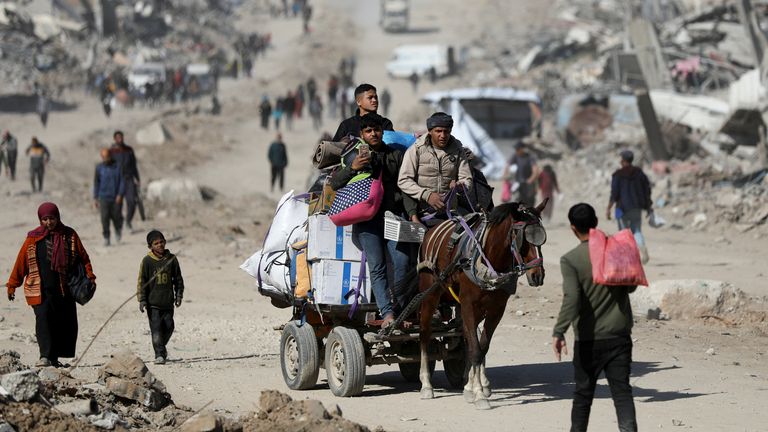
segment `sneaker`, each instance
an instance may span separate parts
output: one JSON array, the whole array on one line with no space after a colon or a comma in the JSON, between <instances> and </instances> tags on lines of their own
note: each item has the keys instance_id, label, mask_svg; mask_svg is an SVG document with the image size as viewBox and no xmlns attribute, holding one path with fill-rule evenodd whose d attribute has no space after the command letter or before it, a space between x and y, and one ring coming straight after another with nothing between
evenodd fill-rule
<instances>
[{"instance_id":1,"label":"sneaker","mask_svg":"<svg viewBox=\"0 0 768 432\"><path fill-rule=\"evenodd\" d=\"M155 360L155 364L160 365L161 365L165 364L166 360L165 358L161 356L157 356Z\"/></svg>"},{"instance_id":2,"label":"sneaker","mask_svg":"<svg viewBox=\"0 0 768 432\"><path fill-rule=\"evenodd\" d=\"M119 244L121 241L121 232L116 232L115 235L116 239L116 243Z\"/></svg>"},{"instance_id":3,"label":"sneaker","mask_svg":"<svg viewBox=\"0 0 768 432\"><path fill-rule=\"evenodd\" d=\"M131 232L133 231L132 223L128 222L127 221L126 226L128 231Z\"/></svg>"},{"instance_id":4,"label":"sneaker","mask_svg":"<svg viewBox=\"0 0 768 432\"><path fill-rule=\"evenodd\" d=\"M45 357L41 357L35 365L37 367L47 367L51 366L52 363L51 362L48 358Z\"/></svg>"},{"instance_id":5,"label":"sneaker","mask_svg":"<svg viewBox=\"0 0 768 432\"><path fill-rule=\"evenodd\" d=\"M103 244L105 247L109 247L110 245L110 239L108 238L104 238Z\"/></svg>"}]
</instances>

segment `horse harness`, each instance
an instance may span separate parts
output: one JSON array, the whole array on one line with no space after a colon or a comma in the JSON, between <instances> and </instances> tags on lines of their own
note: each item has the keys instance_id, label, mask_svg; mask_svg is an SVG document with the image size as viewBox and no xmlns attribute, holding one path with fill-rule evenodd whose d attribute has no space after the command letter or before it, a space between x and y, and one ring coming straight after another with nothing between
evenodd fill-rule
<instances>
[{"instance_id":1,"label":"horse harness","mask_svg":"<svg viewBox=\"0 0 768 432\"><path fill-rule=\"evenodd\" d=\"M421 244L425 252L425 257L417 266L417 270L427 269L433 273L438 274L436 264L441 244L448 239L448 254L453 256L451 263L456 262L459 269L475 284L483 290L493 291L501 289L511 295L516 292L517 279L531 269L544 266L541 254L540 245L536 245L538 257L525 263L520 252L525 236L524 232L529 223L524 221L514 222L507 235L514 260L514 264L509 271L498 273L493 267L483 251L488 240L490 224L485 213L471 213L465 217L459 216L454 216L438 225L426 244Z\"/></svg>"}]
</instances>

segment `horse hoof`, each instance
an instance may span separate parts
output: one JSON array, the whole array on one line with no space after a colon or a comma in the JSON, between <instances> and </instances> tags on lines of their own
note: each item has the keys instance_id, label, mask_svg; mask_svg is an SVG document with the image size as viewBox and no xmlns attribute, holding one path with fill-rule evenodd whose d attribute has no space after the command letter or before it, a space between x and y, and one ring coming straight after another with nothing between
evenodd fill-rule
<instances>
[{"instance_id":1,"label":"horse hoof","mask_svg":"<svg viewBox=\"0 0 768 432\"><path fill-rule=\"evenodd\" d=\"M483 395L487 398L491 396L492 392L490 387L483 387L482 390Z\"/></svg>"},{"instance_id":2,"label":"horse hoof","mask_svg":"<svg viewBox=\"0 0 768 432\"><path fill-rule=\"evenodd\" d=\"M434 397L434 393L433 389L429 388L426 388L421 390L420 397L422 400L433 399Z\"/></svg>"},{"instance_id":3,"label":"horse hoof","mask_svg":"<svg viewBox=\"0 0 768 432\"><path fill-rule=\"evenodd\" d=\"M463 396L466 402L471 403L475 401L475 395L473 391L464 390L463 392Z\"/></svg>"},{"instance_id":4,"label":"horse hoof","mask_svg":"<svg viewBox=\"0 0 768 432\"><path fill-rule=\"evenodd\" d=\"M487 410L491 409L490 402L486 399L477 399L474 403L476 409L481 410Z\"/></svg>"}]
</instances>

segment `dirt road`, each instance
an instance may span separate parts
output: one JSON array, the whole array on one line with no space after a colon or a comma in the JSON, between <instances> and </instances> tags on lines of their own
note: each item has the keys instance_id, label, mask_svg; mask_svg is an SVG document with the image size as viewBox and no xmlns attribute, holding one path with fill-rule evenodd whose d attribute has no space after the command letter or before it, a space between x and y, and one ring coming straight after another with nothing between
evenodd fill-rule
<instances>
[{"instance_id":1,"label":"dirt road","mask_svg":"<svg viewBox=\"0 0 768 432\"><path fill-rule=\"evenodd\" d=\"M35 225L35 209L46 198L60 203L64 220L80 233L92 257L100 286L94 301L79 310L80 332L78 350L82 350L113 309L134 292L137 267L145 251L144 233L154 226L168 233L170 249L178 253L188 292L176 316L177 329L169 347L171 363L150 368L165 383L176 402L197 408L213 399L212 408L237 414L253 410L261 389L285 389L277 359L279 334L271 329L289 319L289 312L275 309L254 291L253 280L237 268L257 247L279 193L269 193L266 148L275 132L259 129L256 106L262 94L280 95L316 71L322 84L343 55L357 54L359 81L368 81L393 93L393 121L407 123L417 98L406 81L388 81L383 66L392 49L400 43L456 42L481 29L480 10L460 1L430 0L413 2L413 33L389 35L378 30L376 8L354 0L316 1L315 34L303 37L299 20L273 22L263 16L243 18L238 25L272 32L275 49L255 65L258 79L222 82L223 117L215 120L202 116L168 122L185 122L190 131L213 134L206 140L173 145L163 160L152 147L138 149L145 180L170 176L190 176L222 193L213 203L178 211L143 223L117 247L101 248L97 214L89 208L88 194L97 147L108 142L113 128L131 129L157 114L144 111L119 112L107 121L94 102L86 102L79 111L52 114L48 129L37 134L54 152L45 194L28 196L24 160L19 165L20 178L14 185L0 179L0 274L7 275L26 231ZM544 251L547 276L545 286L533 289L522 282L494 339L488 359L489 376L494 388L491 411L480 412L464 402L461 394L440 389L447 384L439 369L435 376L436 400L419 401L418 387L404 382L394 366L369 367L365 391L361 397L340 400L329 393L323 373L315 390L288 393L296 399L308 397L339 405L348 419L393 431L438 431L495 430L567 431L572 387L572 368L569 362L554 362L549 342L560 299L559 257L577 243L565 223L564 211L570 203L589 198L579 195L579 177L561 180L570 189L556 211ZM748 326L733 328L701 322L648 321L640 318L636 325L633 379L639 423L643 430L685 428L704 431L764 430L768 415L764 410L764 393L768 383L766 335ZM647 270L650 279L716 279L729 281L754 296L768 295L764 264L768 244L747 234L736 234L718 242L706 233L667 230L646 232L652 258ZM97 368L115 349L129 347L149 361L152 355L146 319L132 301L106 328L76 374L93 377ZM21 352L26 364L37 360L33 311L20 300L12 303L0 302L0 346ZM309 152L318 135L305 117L283 134L289 150L288 188L302 189L310 168ZM547 2L509 1L507 9L520 25L539 25L546 16ZM615 417L606 384L602 381L591 417L594 430L615 430ZM0 125L16 131L24 143L38 127L36 117L2 115ZM326 119L323 129L334 132L338 120ZM440 87L462 84L456 80L438 83ZM423 82L420 93L431 88ZM236 226L247 235L233 233Z\"/></svg>"}]
</instances>

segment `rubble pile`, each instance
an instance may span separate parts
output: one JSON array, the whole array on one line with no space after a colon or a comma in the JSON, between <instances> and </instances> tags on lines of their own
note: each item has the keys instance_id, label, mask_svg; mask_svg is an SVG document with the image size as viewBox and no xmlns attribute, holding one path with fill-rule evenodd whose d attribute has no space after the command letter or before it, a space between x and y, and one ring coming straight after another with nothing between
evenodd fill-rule
<instances>
[{"instance_id":1,"label":"rubble pile","mask_svg":"<svg viewBox=\"0 0 768 432\"><path fill-rule=\"evenodd\" d=\"M338 405L329 411L317 400L294 401L289 396L273 390L262 391L259 403L259 412L246 415L239 419L206 410L195 414L192 409L175 405L164 384L155 377L140 358L127 349L113 354L110 360L100 368L97 382L86 382L72 376L67 370L50 367L30 368L19 361L20 355L13 351L0 351L0 431L46 430L68 432L111 430L141 430L195 432L289 432L300 431L369 432L368 428L344 419Z\"/></svg>"}]
</instances>

